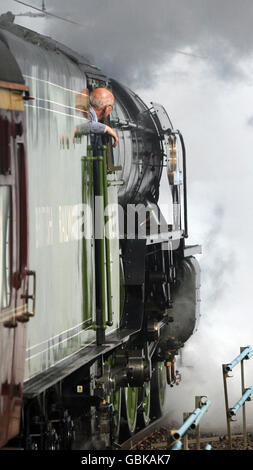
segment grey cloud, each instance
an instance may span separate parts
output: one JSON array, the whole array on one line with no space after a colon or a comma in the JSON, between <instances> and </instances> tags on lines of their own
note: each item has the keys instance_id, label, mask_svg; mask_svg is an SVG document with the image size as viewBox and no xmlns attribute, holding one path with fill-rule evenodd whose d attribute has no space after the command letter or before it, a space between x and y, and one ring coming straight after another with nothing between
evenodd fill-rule
<instances>
[{"instance_id":1,"label":"grey cloud","mask_svg":"<svg viewBox=\"0 0 253 470\"><path fill-rule=\"evenodd\" d=\"M77 19L84 18L87 29L84 34L84 38L88 38L87 47L94 56L97 62L109 73L114 74L116 78L130 80L137 85L140 83L144 86L154 82L156 71L165 60L169 60L179 50L183 53L186 47L190 48L192 53L191 60L202 60L208 65L212 66L215 72L224 80L237 79L241 80L246 78L240 67L240 60L253 51L252 28L253 5L251 0L245 0L242 7L236 0L211 0L182 0L178 2L171 0L157 0L154 5L153 0L129 0L125 1L111 0L87 0L83 9L77 17L78 6L84 3L76 0L77 7L70 12L69 7L65 7L67 11ZM64 13L64 6L62 1L54 0L54 10L61 6ZM73 44L81 53L79 40L73 37Z\"/></svg>"},{"instance_id":2,"label":"grey cloud","mask_svg":"<svg viewBox=\"0 0 253 470\"><path fill-rule=\"evenodd\" d=\"M211 65L218 76L220 78L225 81L238 81L242 80L246 82L246 81L250 81L248 76L243 70L240 65L236 62L230 61L225 57L218 60L213 60L211 61Z\"/></svg>"}]
</instances>

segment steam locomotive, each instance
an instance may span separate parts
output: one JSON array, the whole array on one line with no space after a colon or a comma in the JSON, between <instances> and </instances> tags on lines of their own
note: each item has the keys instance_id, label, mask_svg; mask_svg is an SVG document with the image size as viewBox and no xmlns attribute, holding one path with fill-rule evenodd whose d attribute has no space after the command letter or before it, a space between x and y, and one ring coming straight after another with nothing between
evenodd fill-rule
<instances>
[{"instance_id":1,"label":"steam locomotive","mask_svg":"<svg viewBox=\"0 0 253 470\"><path fill-rule=\"evenodd\" d=\"M150 108L131 90L107 76L84 57L51 39L14 24L6 15L0 19L0 133L0 446L16 444L25 449L79 449L93 447L97 441L106 447L112 446L125 436L148 424L151 419L161 416L164 410L167 386L178 382L180 378L175 362L180 349L196 329L199 316L200 268L194 255L201 253L201 246L184 244L188 235L186 179L186 157L183 136L173 126L163 106L152 102ZM89 91L97 87L109 87L115 95L115 105L108 124L117 130L119 146L114 148L109 140L103 143L98 156L93 155L89 135L73 140L73 128L87 120ZM159 191L162 175L168 176L168 221L159 205Z\"/></svg>"}]
</instances>

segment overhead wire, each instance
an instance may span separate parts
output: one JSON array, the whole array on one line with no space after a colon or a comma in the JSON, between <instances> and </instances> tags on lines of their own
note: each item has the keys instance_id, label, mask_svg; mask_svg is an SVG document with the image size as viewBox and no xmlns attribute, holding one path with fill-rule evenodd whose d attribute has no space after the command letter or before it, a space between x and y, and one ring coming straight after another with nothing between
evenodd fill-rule
<instances>
[{"instance_id":1,"label":"overhead wire","mask_svg":"<svg viewBox=\"0 0 253 470\"><path fill-rule=\"evenodd\" d=\"M77 25L84 27L85 26L73 20L68 19L64 17L51 13L50 13L44 9L36 7L33 6L25 2L23 2L19 0L12 0L15 2L29 7L44 14L46 16L51 16L58 19Z\"/></svg>"}]
</instances>

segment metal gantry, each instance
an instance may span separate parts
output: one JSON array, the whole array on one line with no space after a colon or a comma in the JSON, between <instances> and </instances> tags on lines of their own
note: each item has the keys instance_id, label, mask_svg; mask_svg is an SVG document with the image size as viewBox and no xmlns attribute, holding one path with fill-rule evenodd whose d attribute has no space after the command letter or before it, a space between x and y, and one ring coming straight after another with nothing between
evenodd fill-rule
<instances>
[{"instance_id":1,"label":"metal gantry","mask_svg":"<svg viewBox=\"0 0 253 470\"><path fill-rule=\"evenodd\" d=\"M243 430L244 448L248 447L247 446L247 439L246 416L246 409L245 405L246 401L250 401L253 396L253 386L246 388L245 389L244 367L244 360L250 359L253 355L253 350L251 345L246 347L240 347L240 354L231 362L227 364L222 365L224 388L225 403L226 411L227 429L229 444L229 448L232 449L232 439L231 422L238 411L242 407L243 426ZM229 407L227 380L227 378L231 377L229 374L235 366L240 363L241 365L241 383L242 397L237 401L233 407Z\"/></svg>"}]
</instances>

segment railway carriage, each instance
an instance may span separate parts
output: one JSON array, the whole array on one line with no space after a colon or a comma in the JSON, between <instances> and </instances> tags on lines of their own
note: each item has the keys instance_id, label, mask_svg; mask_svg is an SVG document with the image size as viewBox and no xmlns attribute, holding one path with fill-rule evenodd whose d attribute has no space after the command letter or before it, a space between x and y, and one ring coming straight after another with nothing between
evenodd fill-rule
<instances>
[{"instance_id":1,"label":"railway carriage","mask_svg":"<svg viewBox=\"0 0 253 470\"><path fill-rule=\"evenodd\" d=\"M92 446L99 442L108 447L125 435L132 433L163 413L167 384L172 385L180 380L175 365L175 356L196 328L199 315L200 270L194 255L201 252L200 246L186 246L185 241L188 235L185 149L182 134L174 129L164 108L154 102L149 109L138 96L126 87L107 76L83 57L55 41L7 21L6 17L0 21L0 57L2 66L0 73L0 371L0 446L13 443L13 437L25 449L71 449ZM115 149L109 140L101 147L99 156L93 155L88 136L73 140L73 129L87 118L89 92L99 86L111 88L115 96L115 105L109 123L118 132L119 144ZM163 171L168 175L168 192L169 222L159 208L159 191Z\"/></svg>"}]
</instances>

